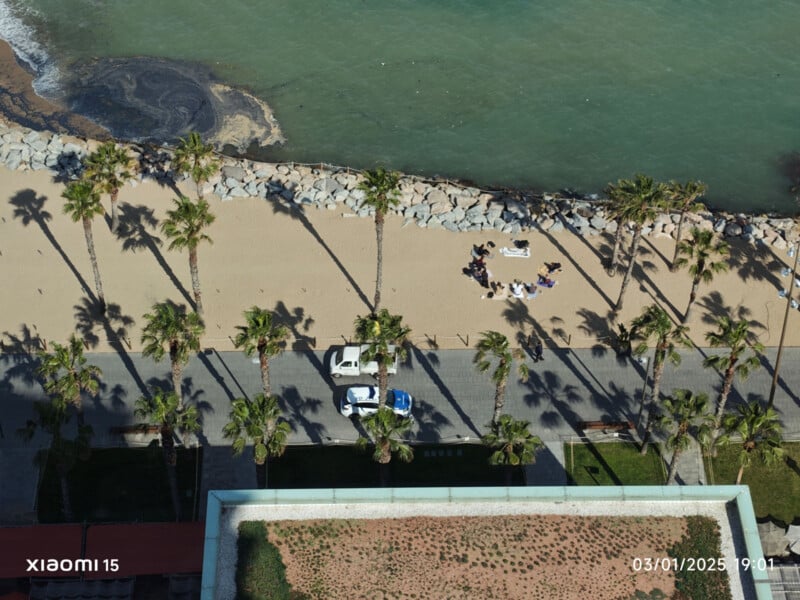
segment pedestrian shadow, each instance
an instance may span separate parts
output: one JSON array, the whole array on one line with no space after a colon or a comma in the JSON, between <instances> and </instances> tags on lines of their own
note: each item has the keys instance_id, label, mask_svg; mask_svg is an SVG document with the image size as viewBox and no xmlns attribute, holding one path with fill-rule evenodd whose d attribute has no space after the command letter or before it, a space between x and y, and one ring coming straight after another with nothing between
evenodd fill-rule
<instances>
[{"instance_id":1,"label":"pedestrian shadow","mask_svg":"<svg viewBox=\"0 0 800 600\"><path fill-rule=\"evenodd\" d=\"M416 346L411 346L411 353L416 361L422 368L437 388L441 394L448 402L458 415L462 422L477 436L481 436L480 430L476 426L470 417L463 409L439 375L433 363L438 360L434 352L425 353Z\"/></svg>"},{"instance_id":2,"label":"pedestrian shadow","mask_svg":"<svg viewBox=\"0 0 800 600\"><path fill-rule=\"evenodd\" d=\"M135 253L140 250L147 250L152 254L161 269L168 277L173 285L192 308L192 310L196 310L195 301L177 277L161 252L160 247L163 242L154 232L157 228L159 221L154 215L154 210L144 205L133 205L124 203L119 205L119 222L116 234L117 239L121 241L123 251L129 251Z\"/></svg>"},{"instance_id":3,"label":"pedestrian shadow","mask_svg":"<svg viewBox=\"0 0 800 600\"><path fill-rule=\"evenodd\" d=\"M323 401L317 398L304 398L299 392L296 386L282 387L280 401L284 414L289 415L288 421L293 431L297 431L298 425L305 431L312 443L323 443L327 430L324 424L308 417L319 413Z\"/></svg>"},{"instance_id":4,"label":"pedestrian shadow","mask_svg":"<svg viewBox=\"0 0 800 600\"><path fill-rule=\"evenodd\" d=\"M327 244L307 217L302 206L293 204L294 191L287 188L274 189L275 183L271 183L274 197L268 200L274 213L284 215L300 222L307 231L326 252L344 276L370 312L375 309L358 284L338 257Z\"/></svg>"},{"instance_id":5,"label":"pedestrian shadow","mask_svg":"<svg viewBox=\"0 0 800 600\"><path fill-rule=\"evenodd\" d=\"M21 221L23 225L27 227L32 223L36 224L73 274L88 297L97 300L88 284L67 255L50 230L48 222L52 220L52 214L45 210L44 206L48 199L46 196L38 196L34 190L26 189L16 193L9 202L14 206L13 216Z\"/></svg>"}]
</instances>

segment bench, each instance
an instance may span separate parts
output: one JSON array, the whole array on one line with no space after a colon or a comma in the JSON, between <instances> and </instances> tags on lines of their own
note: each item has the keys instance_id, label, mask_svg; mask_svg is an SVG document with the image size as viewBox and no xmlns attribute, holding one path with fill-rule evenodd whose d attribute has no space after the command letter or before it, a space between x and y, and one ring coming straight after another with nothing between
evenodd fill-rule
<instances>
[{"instance_id":1,"label":"bench","mask_svg":"<svg viewBox=\"0 0 800 600\"><path fill-rule=\"evenodd\" d=\"M622 431L635 429L634 424L630 421L613 421L609 422L603 421L584 421L579 424L579 429L584 430Z\"/></svg>"},{"instance_id":2,"label":"bench","mask_svg":"<svg viewBox=\"0 0 800 600\"><path fill-rule=\"evenodd\" d=\"M121 426L115 426L110 428L110 432L113 434L127 435L125 434L156 434L160 433L161 428L155 425L137 424L139 425Z\"/></svg>"}]
</instances>

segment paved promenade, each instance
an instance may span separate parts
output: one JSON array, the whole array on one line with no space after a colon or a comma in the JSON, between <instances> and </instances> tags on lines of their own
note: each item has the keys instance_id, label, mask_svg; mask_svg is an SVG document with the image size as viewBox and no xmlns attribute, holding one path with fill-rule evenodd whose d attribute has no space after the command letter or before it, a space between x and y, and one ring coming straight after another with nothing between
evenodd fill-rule
<instances>
[{"instance_id":1,"label":"paved promenade","mask_svg":"<svg viewBox=\"0 0 800 600\"><path fill-rule=\"evenodd\" d=\"M644 378L644 366L631 360L620 362L608 349L548 349L544 361L531 365L531 378L524 384L512 377L508 387L505 412L531 421L531 429L547 443L548 450L528 480L551 484L562 482L557 465L564 461L560 444L578 434L574 425L583 420L637 420ZM412 435L416 442L451 442L477 440L485 431L493 409L493 387L487 375L478 373L472 364L473 350L430 351L414 349L390 385L412 392L416 402L414 413L417 423ZM255 475L247 459L231 462L221 431L227 420L231 399L260 391L259 366L239 352L208 351L191 360L184 373L185 399L198 405L203 418L203 431L197 440L205 449L203 489L244 485ZM327 352L288 352L271 362L273 388L282 398L284 411L293 428L291 443L352 443L359 435L354 423L338 414L335 401L348 384L373 381L369 378L331 379L326 375ZM44 397L40 384L32 377L33 365L26 356L0 355L0 397L2 401L0 449L0 519L18 521L31 514L38 473L32 462L36 449L48 446L49 438L40 434L27 446L15 433L31 415L31 402ZM134 444L110 433L110 427L136 423L132 413L133 402L152 384L169 384L169 363L157 364L134 353L124 356L105 354L88 354L89 361L103 369L103 386L98 398L85 401L86 421L95 428L94 446L107 447ZM800 439L800 400L795 390L800 390L800 349L791 348L784 353L781 382L775 404L784 421L787 437ZM721 381L718 375L701 367L708 350L684 351L681 367L667 367L661 388L666 393L679 386L710 393L713 399ZM755 372L746 382L737 382L729 403L757 397L768 397L775 351L767 351L765 367ZM696 452L686 452L678 473L687 484L703 480Z\"/></svg>"}]
</instances>

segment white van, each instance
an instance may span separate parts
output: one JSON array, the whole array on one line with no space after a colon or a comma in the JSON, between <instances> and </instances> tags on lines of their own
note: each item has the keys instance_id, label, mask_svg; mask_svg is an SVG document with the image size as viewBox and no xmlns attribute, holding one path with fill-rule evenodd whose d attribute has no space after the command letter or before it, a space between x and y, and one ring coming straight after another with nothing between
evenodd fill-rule
<instances>
[{"instance_id":1,"label":"white van","mask_svg":"<svg viewBox=\"0 0 800 600\"><path fill-rule=\"evenodd\" d=\"M356 345L350 345L337 348L333 353L330 360L330 375L333 377L367 375L377 375L378 371L378 365L376 361L372 361L365 363L361 361L361 354L368 349L369 345L354 346ZM395 346L391 345L387 347L394 356L394 360L392 365L388 367L388 374L392 375L397 373L398 359Z\"/></svg>"}]
</instances>

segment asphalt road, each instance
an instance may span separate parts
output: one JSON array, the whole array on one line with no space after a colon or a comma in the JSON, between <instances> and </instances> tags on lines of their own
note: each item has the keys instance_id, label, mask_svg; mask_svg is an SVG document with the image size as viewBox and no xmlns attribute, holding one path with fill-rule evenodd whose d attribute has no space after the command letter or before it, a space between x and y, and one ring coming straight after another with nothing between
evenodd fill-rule
<instances>
[{"instance_id":1,"label":"asphalt road","mask_svg":"<svg viewBox=\"0 0 800 600\"><path fill-rule=\"evenodd\" d=\"M611 351L548 349L542 362L534 363L528 358L532 373L526 384L512 376L507 390L505 412L530 421L532 431L548 442L577 434L573 426L581 420L637 420L645 366L631 360L620 362ZM478 373L472 364L474 350L428 351L413 349L395 377L390 378L390 386L407 390L415 397L413 440L421 442L473 441L485 432L492 413L494 388L487 374ZM288 352L270 361L273 390L281 397L285 414L294 428L290 443L348 443L359 437L358 423L338 414L335 401L347 385L374 382L370 377L331 379L327 374L327 352ZM184 373L184 398L199 405L203 421L203 432L199 437L202 445L228 445L221 435L232 399L260 392L259 366L241 353L208 351L192 358ZM109 433L109 427L136 423L132 404L151 384L169 384L169 362L156 363L138 354L87 354L89 361L103 369L102 389L98 397L84 400L85 420L95 428L94 446L120 446L120 438ZM41 386L33 377L34 367L29 356L0 355L0 391L2 436L0 448L19 448L25 444L14 432L31 417L31 401L45 398ZM667 394L677 386L710 393L713 400L721 382L717 374L701 367L705 350L685 351L680 367L667 366L661 389ZM789 349L784 353L781 382L774 404L783 416L786 434L800 436L800 399L794 390L800 390L799 349ZM757 370L747 381L736 383L730 404L749 397L768 397L775 352L768 350L765 368ZM31 445L46 446L48 438L40 434Z\"/></svg>"}]
</instances>

